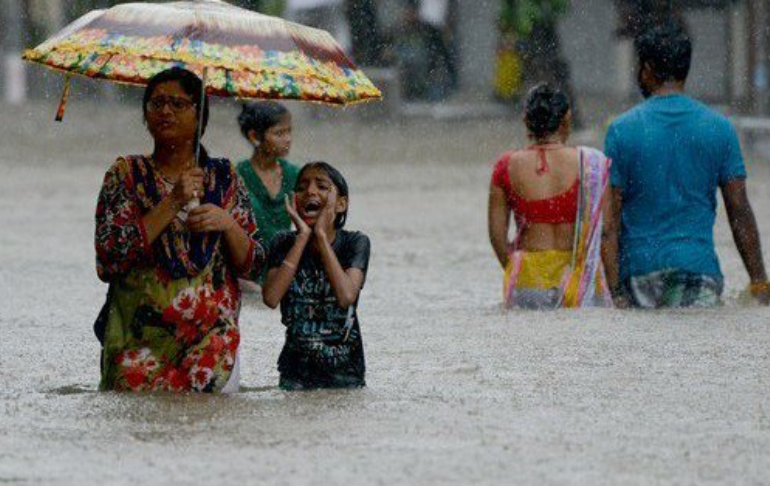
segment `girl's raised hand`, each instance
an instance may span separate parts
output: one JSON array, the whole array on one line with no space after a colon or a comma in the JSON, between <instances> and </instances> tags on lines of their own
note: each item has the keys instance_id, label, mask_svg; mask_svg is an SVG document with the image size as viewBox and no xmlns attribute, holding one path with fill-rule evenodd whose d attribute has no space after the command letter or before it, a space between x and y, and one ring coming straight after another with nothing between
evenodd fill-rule
<instances>
[{"instance_id":1,"label":"girl's raised hand","mask_svg":"<svg viewBox=\"0 0 770 486\"><path fill-rule=\"evenodd\" d=\"M326 236L328 228L333 228L336 216L337 189L333 184L329 191L326 203L321 210L314 228L315 235L321 235Z\"/></svg>"},{"instance_id":2,"label":"girl's raised hand","mask_svg":"<svg viewBox=\"0 0 770 486\"><path fill-rule=\"evenodd\" d=\"M296 196L287 194L285 197L285 202L286 210L297 230L298 234L303 235L308 235L311 233L311 229L304 220L300 217L296 208Z\"/></svg>"}]
</instances>

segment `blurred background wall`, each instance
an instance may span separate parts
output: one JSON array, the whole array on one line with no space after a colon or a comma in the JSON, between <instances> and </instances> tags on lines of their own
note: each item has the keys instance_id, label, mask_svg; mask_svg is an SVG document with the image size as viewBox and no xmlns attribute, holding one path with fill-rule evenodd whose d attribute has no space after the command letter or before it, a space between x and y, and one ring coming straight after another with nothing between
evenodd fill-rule
<instances>
[{"instance_id":1,"label":"blurred background wall","mask_svg":"<svg viewBox=\"0 0 770 486\"><path fill-rule=\"evenodd\" d=\"M636 98L635 63L632 38L645 22L654 22L655 15L672 15L682 20L693 38L695 49L689 88L693 95L712 103L727 105L733 110L770 116L768 71L770 64L770 0L684 0L680 1L620 0L243 0L231 2L243 7L289 18L330 30L360 65L371 69L376 82L401 84L397 94L406 103L492 103L515 103L531 84L544 77L568 84L576 100L597 98L623 103ZM50 92L53 81L38 68L23 65L18 58L24 46L33 46L90 9L107 7L119 2L112 0L0 0L0 92L5 103L17 104ZM92 88L98 96L115 96L114 88Z\"/></svg>"}]
</instances>

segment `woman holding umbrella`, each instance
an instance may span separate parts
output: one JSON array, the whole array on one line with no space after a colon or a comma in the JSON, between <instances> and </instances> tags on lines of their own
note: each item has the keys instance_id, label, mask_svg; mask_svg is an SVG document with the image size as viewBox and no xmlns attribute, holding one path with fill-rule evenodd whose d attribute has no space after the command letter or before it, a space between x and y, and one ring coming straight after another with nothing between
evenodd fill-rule
<instances>
[{"instance_id":1,"label":"woman holding umbrella","mask_svg":"<svg viewBox=\"0 0 770 486\"><path fill-rule=\"evenodd\" d=\"M208 101L202 94L203 84L195 74L180 68L172 68L156 75L148 82L143 101L144 120L155 144L151 155L120 157L106 174L97 205L95 242L98 276L110 285L107 301L95 327L103 345L101 390L229 391L237 388L237 354L240 337L238 323L240 296L237 279L259 276L264 259L264 251L256 239L256 224L247 193L229 160L209 157L203 148L196 164L197 133L199 121L204 131L208 116Z\"/></svg>"},{"instance_id":2,"label":"woman holding umbrella","mask_svg":"<svg viewBox=\"0 0 770 486\"><path fill-rule=\"evenodd\" d=\"M380 98L381 93L328 33L239 8L220 0L198 0L166 2L129 2L87 13L35 48L24 51L23 59L67 74L56 120L63 120L71 74L135 85L147 85L143 106L146 123L156 145L152 155L119 158L107 174L97 208L96 244L98 276L111 284L107 302L94 328L104 345L101 388L123 390L226 390L226 384L235 382L239 303L238 276L259 276L265 253L255 238L256 226L247 194L229 161L210 158L203 149L198 159L196 151L201 133L207 119L207 104L202 92L223 97L293 99L341 105ZM190 72L172 68L183 64L202 74L203 82ZM199 209L182 210L192 201L200 201Z\"/></svg>"}]
</instances>

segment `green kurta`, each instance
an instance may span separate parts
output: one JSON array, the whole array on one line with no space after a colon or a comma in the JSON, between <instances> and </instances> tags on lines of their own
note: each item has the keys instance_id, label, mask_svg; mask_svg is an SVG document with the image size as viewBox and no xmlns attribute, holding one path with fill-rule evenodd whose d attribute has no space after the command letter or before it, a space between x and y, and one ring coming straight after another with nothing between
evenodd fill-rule
<instances>
[{"instance_id":1,"label":"green kurta","mask_svg":"<svg viewBox=\"0 0 770 486\"><path fill-rule=\"evenodd\" d=\"M268 247L274 236L279 232L291 229L291 220L285 209L285 195L293 193L299 171L297 167L283 159L278 159L283 175L280 189L275 198L271 197L259 176L255 172L248 159L237 163L237 171L243 180L249 192L249 197L255 214L258 230L258 237L263 246Z\"/></svg>"}]
</instances>

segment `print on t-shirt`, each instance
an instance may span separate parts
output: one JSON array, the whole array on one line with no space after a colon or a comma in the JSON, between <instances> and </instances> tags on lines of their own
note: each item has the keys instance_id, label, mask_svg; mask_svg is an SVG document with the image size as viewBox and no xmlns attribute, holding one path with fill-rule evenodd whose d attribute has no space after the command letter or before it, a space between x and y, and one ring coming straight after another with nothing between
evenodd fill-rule
<instances>
[{"instance_id":1,"label":"print on t-shirt","mask_svg":"<svg viewBox=\"0 0 770 486\"><path fill-rule=\"evenodd\" d=\"M300 261L294 278L281 303L282 322L287 326L286 342L278 363L282 377L301 382L309 386L360 386L364 384L364 355L355 303L349 308L340 307L319 256L312 256L307 249ZM369 256L369 239L361 233L339 230L332 246L343 269L358 268L366 274ZM270 251L269 264L271 268L280 267L297 236L295 232L277 234Z\"/></svg>"}]
</instances>

